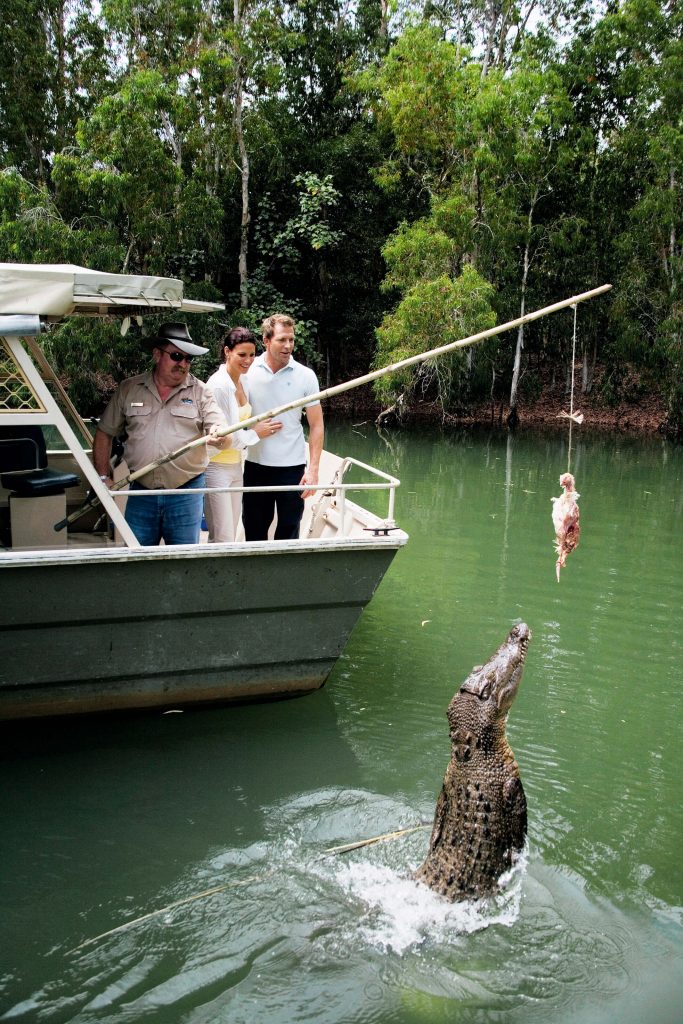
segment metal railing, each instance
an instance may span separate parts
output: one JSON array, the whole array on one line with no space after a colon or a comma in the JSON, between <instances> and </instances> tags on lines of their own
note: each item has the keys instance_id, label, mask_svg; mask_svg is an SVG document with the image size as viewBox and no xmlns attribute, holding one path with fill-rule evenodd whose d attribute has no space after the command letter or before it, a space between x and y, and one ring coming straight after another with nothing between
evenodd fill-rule
<instances>
[{"instance_id":1,"label":"metal railing","mask_svg":"<svg viewBox=\"0 0 683 1024\"><path fill-rule=\"evenodd\" d=\"M338 531L340 536L347 536L346 493L352 491L388 491L388 504L386 517L381 521L384 529L395 528L394 510L396 488L400 486L400 480L395 477L352 457L345 457L337 468L332 481L313 485L278 485L214 487L193 487L190 493L213 494L317 491L321 495L311 511L311 524L317 515L324 515L331 502L327 502L322 508L322 498L328 497L335 502L340 522ZM188 488L164 489L139 487L132 489L122 489L111 492L112 498L124 497L133 498L161 495L188 495ZM371 482L343 483L344 476L351 466L355 466L379 478L381 482Z\"/></svg>"}]
</instances>

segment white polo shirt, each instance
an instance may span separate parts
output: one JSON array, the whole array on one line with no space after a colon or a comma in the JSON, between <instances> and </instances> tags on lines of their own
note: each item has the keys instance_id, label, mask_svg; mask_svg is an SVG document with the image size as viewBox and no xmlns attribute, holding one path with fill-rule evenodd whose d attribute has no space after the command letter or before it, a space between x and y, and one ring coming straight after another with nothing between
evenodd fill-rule
<instances>
[{"instance_id":1,"label":"white polo shirt","mask_svg":"<svg viewBox=\"0 0 683 1024\"><path fill-rule=\"evenodd\" d=\"M248 370L249 394L253 415L258 415L269 410L316 393L321 390L315 372L291 358L285 367L274 373L266 363L264 353L257 358ZM321 403L317 400L306 405L277 415L276 419L282 422L282 429L273 435L262 438L259 444L248 447L247 460L261 465L278 467L302 465L306 464L306 451L302 420L304 409Z\"/></svg>"}]
</instances>

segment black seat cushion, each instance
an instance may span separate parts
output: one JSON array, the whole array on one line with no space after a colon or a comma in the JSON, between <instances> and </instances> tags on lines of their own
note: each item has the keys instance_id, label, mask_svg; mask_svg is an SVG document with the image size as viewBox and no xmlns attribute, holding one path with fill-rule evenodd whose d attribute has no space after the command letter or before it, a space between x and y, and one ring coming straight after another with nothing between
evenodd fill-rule
<instances>
[{"instance_id":1,"label":"black seat cushion","mask_svg":"<svg viewBox=\"0 0 683 1024\"><path fill-rule=\"evenodd\" d=\"M23 497L32 497L59 494L67 488L77 486L81 481L77 474L47 468L35 470L29 472L5 473L0 476L0 483L14 494Z\"/></svg>"}]
</instances>

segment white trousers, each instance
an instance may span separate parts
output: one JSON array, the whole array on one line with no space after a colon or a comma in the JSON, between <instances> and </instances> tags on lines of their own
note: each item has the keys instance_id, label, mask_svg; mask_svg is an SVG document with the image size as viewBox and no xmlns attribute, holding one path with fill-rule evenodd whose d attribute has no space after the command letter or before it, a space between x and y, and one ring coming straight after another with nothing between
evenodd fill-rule
<instances>
[{"instance_id":1,"label":"white trousers","mask_svg":"<svg viewBox=\"0 0 683 1024\"><path fill-rule=\"evenodd\" d=\"M242 493L205 494L204 508L209 532L209 543L231 542L236 539L242 508ZM243 478L242 463L226 464L210 462L205 471L207 487L215 487L242 486Z\"/></svg>"}]
</instances>

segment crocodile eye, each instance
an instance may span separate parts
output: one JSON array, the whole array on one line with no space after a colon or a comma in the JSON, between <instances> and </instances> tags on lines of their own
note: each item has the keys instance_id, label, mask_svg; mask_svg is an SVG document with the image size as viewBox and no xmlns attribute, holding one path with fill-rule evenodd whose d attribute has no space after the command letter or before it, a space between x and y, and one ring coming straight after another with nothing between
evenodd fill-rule
<instances>
[{"instance_id":1,"label":"crocodile eye","mask_svg":"<svg viewBox=\"0 0 683 1024\"><path fill-rule=\"evenodd\" d=\"M485 688L479 693L477 695L480 701L485 701L489 699L491 690L490 688L490 684L487 684Z\"/></svg>"}]
</instances>

